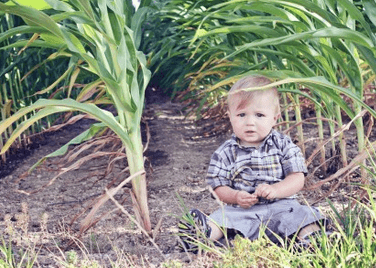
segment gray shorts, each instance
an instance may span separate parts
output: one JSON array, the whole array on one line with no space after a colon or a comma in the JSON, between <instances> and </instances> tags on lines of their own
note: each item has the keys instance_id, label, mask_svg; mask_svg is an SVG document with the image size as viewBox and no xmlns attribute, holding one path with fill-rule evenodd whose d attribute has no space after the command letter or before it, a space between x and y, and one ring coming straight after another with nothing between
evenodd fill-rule
<instances>
[{"instance_id":1,"label":"gray shorts","mask_svg":"<svg viewBox=\"0 0 376 268\"><path fill-rule=\"evenodd\" d=\"M241 232L244 236L252 240L258 239L260 228L260 226L266 226L265 233L269 236L272 241L277 242L277 238L272 234L274 233L283 238L292 235L305 226L318 221L326 222L325 217L321 214L317 208L304 205L302 205L295 199L282 199L271 203L263 204L257 204L247 209L225 205L224 207L217 210L210 215L210 219L221 227L228 229L232 229Z\"/></svg>"}]
</instances>

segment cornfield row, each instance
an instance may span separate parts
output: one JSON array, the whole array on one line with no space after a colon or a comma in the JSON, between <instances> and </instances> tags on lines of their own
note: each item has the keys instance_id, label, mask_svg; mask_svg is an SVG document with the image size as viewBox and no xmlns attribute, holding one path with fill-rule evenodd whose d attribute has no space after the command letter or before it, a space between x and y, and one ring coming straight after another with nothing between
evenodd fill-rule
<instances>
[{"instance_id":1,"label":"cornfield row","mask_svg":"<svg viewBox=\"0 0 376 268\"><path fill-rule=\"evenodd\" d=\"M38 94L42 89L46 88L54 81L58 78L59 73L67 68L68 62L63 60L58 62L53 65L48 63L47 56L53 52L48 49L28 48L26 52L22 48L15 48L7 47L13 42L17 42L17 38L21 40L24 36L19 36L15 37L11 40L6 39L5 36L0 36L0 43L3 48L0 52L1 61L0 62L0 121L4 120L20 109L34 103L38 98L48 96L45 94ZM14 149L27 146L29 143L29 137L44 130L49 128L57 118L57 116L50 116L43 120L39 120L22 134L14 145ZM0 33L3 33L10 29L24 24L20 18L6 14L0 17ZM0 149L12 134L14 130L21 124L23 120L33 115L31 114L16 122L0 136ZM6 161L6 155L9 151L1 156L2 161Z\"/></svg>"},{"instance_id":2,"label":"cornfield row","mask_svg":"<svg viewBox=\"0 0 376 268\"><path fill-rule=\"evenodd\" d=\"M337 150L343 166L349 163L344 130L347 123L352 119L357 131L356 137L359 154L368 146L368 137L376 114L374 109L376 60L375 53L376 40L375 36L376 22L372 14L376 9L376 4L372 1L285 1L248 1L243 0L221 1L184 1L174 0L163 6L163 19L157 17L148 25L158 25L159 30L148 35L156 39L146 45L146 51L151 51L151 67L158 77L162 77L161 85L174 84L172 94L179 93L199 118L211 113L210 109L225 107L224 100L230 86L241 76L255 74L262 74L273 80L279 87L285 107L283 126L289 127L295 124L300 144L304 148L304 141L310 138L303 135L304 120L301 115L301 108L308 105L315 112L311 116L316 119L309 121L317 125L317 136L315 141L319 146L322 169L326 170L325 144L334 155ZM329 127L331 139L327 143L324 135L324 123ZM371 120L364 126L364 111ZM169 64L177 67L170 72L166 69ZM176 61L183 63L178 65Z\"/></svg>"},{"instance_id":3,"label":"cornfield row","mask_svg":"<svg viewBox=\"0 0 376 268\"><path fill-rule=\"evenodd\" d=\"M375 119L376 113L369 100L374 101L375 92L374 85L376 70L376 21L373 15L376 11L376 2L369 0L360 1L304 0L228 0L185 1L181 0L159 1L143 0L137 12L130 1L47 0L54 7L47 11L41 11L24 6L10 6L0 3L1 28L0 39L2 57L0 69L1 99L0 147L3 157L12 142L49 126L49 117L68 112L86 113L100 122L78 137L76 141L85 141L108 127L119 137L126 149L131 174L138 174L132 183L135 196L134 203L137 218L149 232L150 224L146 199L146 190L140 126L145 90L148 85L161 89L173 97L177 96L188 103L199 117L209 115L211 109L220 110L219 114L224 115L224 100L230 85L244 75L261 74L269 77L281 91L284 108L284 130L296 128L300 145L304 148L305 141L302 108L308 106L315 111L313 117L317 126L317 149L323 170L327 162L324 146L328 143L332 152L339 150L343 166L353 166L348 157L343 131L350 126L348 122L355 125L359 156L371 146L367 139L374 122L364 125L364 113ZM328 125L331 139L325 139L323 121ZM116 116L102 107L109 104L115 106ZM54 64L52 73L48 68L50 60ZM18 16L15 20L10 14ZM25 22L18 21L21 16Z\"/></svg>"}]
</instances>

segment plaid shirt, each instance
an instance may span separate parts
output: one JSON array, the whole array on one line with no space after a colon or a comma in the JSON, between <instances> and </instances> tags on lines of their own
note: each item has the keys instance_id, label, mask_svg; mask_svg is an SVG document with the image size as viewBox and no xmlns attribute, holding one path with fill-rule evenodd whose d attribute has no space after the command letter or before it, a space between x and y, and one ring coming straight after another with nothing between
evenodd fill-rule
<instances>
[{"instance_id":1,"label":"plaid shirt","mask_svg":"<svg viewBox=\"0 0 376 268\"><path fill-rule=\"evenodd\" d=\"M289 174L298 172L307 173L307 170L304 158L299 147L293 143L289 137L272 129L270 134L263 141L258 148L252 147L245 147L238 144L236 136L232 134L232 138L223 143L213 154L209 166L206 181L214 189L220 186L228 186L237 190L244 190L250 193L254 192L257 185L265 183L269 184L273 184L282 180Z\"/></svg>"}]
</instances>

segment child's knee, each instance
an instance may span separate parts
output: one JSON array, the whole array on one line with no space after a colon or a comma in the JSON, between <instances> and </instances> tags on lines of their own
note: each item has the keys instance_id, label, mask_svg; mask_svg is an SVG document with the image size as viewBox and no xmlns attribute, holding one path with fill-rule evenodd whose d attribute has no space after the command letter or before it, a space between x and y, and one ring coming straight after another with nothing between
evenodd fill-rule
<instances>
[{"instance_id":1,"label":"child's knee","mask_svg":"<svg viewBox=\"0 0 376 268\"><path fill-rule=\"evenodd\" d=\"M319 225L315 223L310 223L312 224L309 224L301 229L298 234L298 237L302 238L303 237L307 235L308 234L319 231L320 230L321 230L320 226Z\"/></svg>"},{"instance_id":2,"label":"child's knee","mask_svg":"<svg viewBox=\"0 0 376 268\"><path fill-rule=\"evenodd\" d=\"M223 232L216 224L211 221L208 222L208 223L211 228L211 231L209 239L213 241L217 241L221 238L223 237Z\"/></svg>"}]
</instances>

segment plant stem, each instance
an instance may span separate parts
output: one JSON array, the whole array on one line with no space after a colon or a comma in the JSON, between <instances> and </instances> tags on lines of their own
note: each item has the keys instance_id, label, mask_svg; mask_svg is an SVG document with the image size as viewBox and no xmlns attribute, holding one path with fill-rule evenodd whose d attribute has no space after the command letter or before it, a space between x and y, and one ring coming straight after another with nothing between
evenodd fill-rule
<instances>
[{"instance_id":1,"label":"plant stem","mask_svg":"<svg viewBox=\"0 0 376 268\"><path fill-rule=\"evenodd\" d=\"M320 107L317 106L319 105L315 105L316 114L317 118L318 130L319 139L319 143L320 145L323 141L324 137L323 125L323 121L321 119L322 115ZM321 149L320 147L320 156L321 154L320 162L322 166L324 173L326 173L327 168L325 162L326 162L325 147L324 145Z\"/></svg>"},{"instance_id":2,"label":"plant stem","mask_svg":"<svg viewBox=\"0 0 376 268\"><path fill-rule=\"evenodd\" d=\"M295 111L296 123L298 123L302 122L301 111L299 96L300 95L296 94L294 95L295 107ZM302 124L301 124L297 126L297 127L299 142L301 145L301 149L304 156L305 156L305 149L304 140L303 129Z\"/></svg>"},{"instance_id":3,"label":"plant stem","mask_svg":"<svg viewBox=\"0 0 376 268\"><path fill-rule=\"evenodd\" d=\"M151 232L151 225L147 200L147 195L146 178L145 174L138 176L132 180L132 190L136 198L134 205L134 210L138 221L147 232ZM126 146L126 151L129 169L131 175L135 173L144 169L144 165L143 150L141 134L140 128L140 124L138 124L138 127L133 130L129 135L131 141L132 147Z\"/></svg>"},{"instance_id":4,"label":"plant stem","mask_svg":"<svg viewBox=\"0 0 376 268\"><path fill-rule=\"evenodd\" d=\"M289 106L287 100L286 93L282 93L282 96L284 108L284 112L285 122L287 122L286 124L286 128L287 130L290 126L290 122L289 124L290 121L288 111Z\"/></svg>"},{"instance_id":5,"label":"plant stem","mask_svg":"<svg viewBox=\"0 0 376 268\"><path fill-rule=\"evenodd\" d=\"M344 133L342 131L339 136L340 150L343 167L347 166L348 165L347 156L346 144L345 137ZM341 128L343 124L342 118L341 109L338 105L335 105L335 109L337 121L338 123L338 127Z\"/></svg>"}]
</instances>

